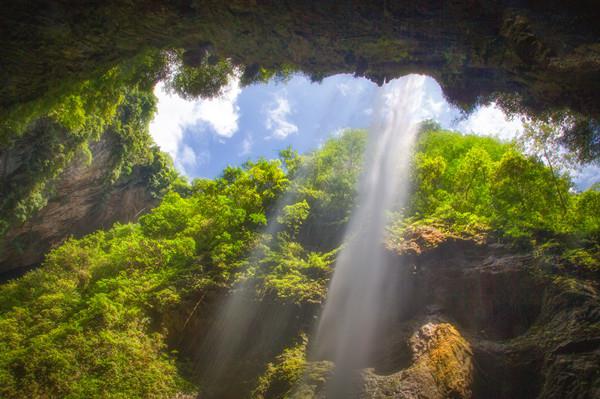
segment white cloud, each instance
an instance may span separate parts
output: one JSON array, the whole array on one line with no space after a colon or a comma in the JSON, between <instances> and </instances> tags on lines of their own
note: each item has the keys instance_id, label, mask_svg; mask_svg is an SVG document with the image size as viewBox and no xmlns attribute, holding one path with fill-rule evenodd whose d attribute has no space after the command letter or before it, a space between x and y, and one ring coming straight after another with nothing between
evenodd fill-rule
<instances>
[{"instance_id":1,"label":"white cloud","mask_svg":"<svg viewBox=\"0 0 600 399\"><path fill-rule=\"evenodd\" d=\"M511 140L515 138L523 132L523 126L522 121L519 117L509 118L496 104L492 103L490 105L479 107L466 119L459 122L456 126L457 130L467 133L472 133L480 135L491 135L506 140Z\"/></svg>"},{"instance_id":2,"label":"white cloud","mask_svg":"<svg viewBox=\"0 0 600 399\"><path fill-rule=\"evenodd\" d=\"M204 150L197 155L197 161L198 165L204 165L209 163L211 159L211 155L209 151L208 150Z\"/></svg>"},{"instance_id":3,"label":"white cloud","mask_svg":"<svg viewBox=\"0 0 600 399\"><path fill-rule=\"evenodd\" d=\"M351 94L355 97L360 96L365 89L365 87L362 80L351 77L350 79L346 78L345 81L336 84L336 88L342 96L346 97Z\"/></svg>"},{"instance_id":4,"label":"white cloud","mask_svg":"<svg viewBox=\"0 0 600 399\"><path fill-rule=\"evenodd\" d=\"M298 127L294 124L288 121L287 118L291 113L291 108L289 102L285 97L277 96L275 100L267 110L266 112L267 118L265 123L265 127L272 132L272 135L266 138L284 139L291 134L298 132Z\"/></svg>"},{"instance_id":5,"label":"white cloud","mask_svg":"<svg viewBox=\"0 0 600 399\"><path fill-rule=\"evenodd\" d=\"M429 95L426 101L426 107L428 107L431 111L432 115L437 116L439 117L442 113L447 112L448 112L449 106L448 108L448 103L443 99L436 101L431 94L428 93Z\"/></svg>"},{"instance_id":6,"label":"white cloud","mask_svg":"<svg viewBox=\"0 0 600 399\"><path fill-rule=\"evenodd\" d=\"M179 150L176 157L174 157L174 163L176 168L185 175L190 176L193 172L194 169L202 165L204 165L210 162L211 156L210 152L207 150L202 151L198 153L190 146L184 144Z\"/></svg>"},{"instance_id":7,"label":"white cloud","mask_svg":"<svg viewBox=\"0 0 600 399\"><path fill-rule=\"evenodd\" d=\"M347 127L340 127L332 132L332 136L335 137L339 137L347 130L351 128Z\"/></svg>"},{"instance_id":8,"label":"white cloud","mask_svg":"<svg viewBox=\"0 0 600 399\"><path fill-rule=\"evenodd\" d=\"M238 129L239 107L236 103L238 97L242 90L239 83L239 79L237 78L231 81L221 96L211 99L200 101L198 105L198 115L199 119L206 122L211 125L215 132L220 136L228 138L232 137Z\"/></svg>"},{"instance_id":9,"label":"white cloud","mask_svg":"<svg viewBox=\"0 0 600 399\"><path fill-rule=\"evenodd\" d=\"M179 145L183 135L183 127L194 124L199 120L194 111L196 105L195 102L185 100L175 95L171 95L166 92L162 83L159 83L155 88L154 92L158 99L158 111L150 125L150 133L160 148L171 155L175 159L178 153Z\"/></svg>"},{"instance_id":10,"label":"white cloud","mask_svg":"<svg viewBox=\"0 0 600 399\"><path fill-rule=\"evenodd\" d=\"M197 164L197 157L193 149L187 145L184 145L181 151L181 153L179 159L181 163L184 167L195 167Z\"/></svg>"},{"instance_id":11,"label":"white cloud","mask_svg":"<svg viewBox=\"0 0 600 399\"><path fill-rule=\"evenodd\" d=\"M242 149L238 155L241 156L245 156L249 154L252 150L253 144L253 140L252 136L248 135L243 139L242 144Z\"/></svg>"},{"instance_id":12,"label":"white cloud","mask_svg":"<svg viewBox=\"0 0 600 399\"><path fill-rule=\"evenodd\" d=\"M205 124L211 127L217 135L227 138L232 137L238 129L239 109L237 99L241 91L238 77L233 77L221 96L206 100L185 100L176 95L167 93L162 82L157 85L154 92L158 99L158 110L150 126L150 133L161 149L171 155L177 165L181 168L185 161L178 162L179 156L187 157L187 161L191 160L191 148L180 148L185 128L200 124Z\"/></svg>"}]
</instances>

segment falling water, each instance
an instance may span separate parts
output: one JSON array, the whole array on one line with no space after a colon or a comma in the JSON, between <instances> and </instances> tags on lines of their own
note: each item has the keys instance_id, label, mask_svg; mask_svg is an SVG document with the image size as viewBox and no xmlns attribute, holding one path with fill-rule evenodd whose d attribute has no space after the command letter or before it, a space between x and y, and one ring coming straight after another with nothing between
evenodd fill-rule
<instances>
[{"instance_id":1,"label":"falling water","mask_svg":"<svg viewBox=\"0 0 600 399\"><path fill-rule=\"evenodd\" d=\"M418 126L425 77L412 75L389 83L381 88L368 143L363 177L359 184L359 198L358 207L350 220L346 236L346 245L338 257L335 270L328 293L328 299L318 327L314 349L315 357L334 361L336 369L327 397L344 397L341 387L348 386L353 370L367 366L381 321L383 304L390 290L394 289L387 281L383 243L388 211L404 204L408 189L408 171L409 161Z\"/></svg>"},{"instance_id":2,"label":"falling water","mask_svg":"<svg viewBox=\"0 0 600 399\"><path fill-rule=\"evenodd\" d=\"M385 84L380 90L366 154L364 173L359 186L359 206L351 218L346 235L346 244L338 259L328 295L328 300L319 324L315 343L315 357L333 360L337 366L328 397L346 397L337 387L345 387L352 370L366 366L378 328L387 294L393 288L386 279L383 243L388 210L403 203L407 192L408 161L417 130L425 77L414 75ZM242 380L249 377L236 374L244 369L244 364L266 356L293 327L295 315L291 312L259 304L253 296L253 290L242 282L219 307L213 323L198 350L205 397L236 397L228 387L233 375ZM276 223L269 223L265 232L268 236L274 234L277 228ZM289 203L288 192L280 202L276 210ZM257 253L250 256L261 256Z\"/></svg>"}]
</instances>

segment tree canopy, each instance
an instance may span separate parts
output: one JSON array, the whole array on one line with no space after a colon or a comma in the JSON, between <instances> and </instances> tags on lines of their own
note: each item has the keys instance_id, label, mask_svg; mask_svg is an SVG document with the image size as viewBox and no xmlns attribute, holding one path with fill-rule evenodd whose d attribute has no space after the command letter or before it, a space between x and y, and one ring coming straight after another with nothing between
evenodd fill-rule
<instances>
[{"instance_id":1,"label":"tree canopy","mask_svg":"<svg viewBox=\"0 0 600 399\"><path fill-rule=\"evenodd\" d=\"M71 239L48 254L42 267L0 287L0 396L8 398L27 397L172 397L175 393L198 390L188 379L180 357L168 345L163 316L183 308L188 315L200 292L227 288L242 281L258 300L266 299L289 307L322 304L345 226L356 203L356 184L361 172L366 132L351 130L327 142L314 153L300 155L289 148L281 152L281 159L251 161L240 167L227 167L217 179L197 179L189 185L179 185L163 197L161 204L136 222L97 232L80 239ZM568 176L556 174L540 160L524 155L517 146L492 139L439 130L434 125L420 134L412 165L413 192L408 205L390 225L390 241L400 244L407 230L429 225L456 237L485 237L515 245L529 245L562 258L562 264L576 273L598 273L598 233L600 229L600 192L592 189L579 194L571 191ZM256 396L268 391L271 383L289 372L297 376L296 358L303 350L289 350L270 364L264 377L257 382ZM143 115L153 102L143 96L120 107L121 124L114 127L126 131L128 115Z\"/></svg>"}]
</instances>

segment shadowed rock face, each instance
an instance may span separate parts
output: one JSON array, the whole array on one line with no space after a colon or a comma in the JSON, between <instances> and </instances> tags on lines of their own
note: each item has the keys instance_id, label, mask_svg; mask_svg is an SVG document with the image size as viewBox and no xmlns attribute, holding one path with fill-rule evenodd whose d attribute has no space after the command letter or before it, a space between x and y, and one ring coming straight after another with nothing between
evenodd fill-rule
<instances>
[{"instance_id":1,"label":"shadowed rock face","mask_svg":"<svg viewBox=\"0 0 600 399\"><path fill-rule=\"evenodd\" d=\"M385 386L403 387L402 378L422 378L431 374L435 381L434 390L428 393L417 387L413 391L396 396L378 394L361 397L427 397L501 398L594 397L598 395L600 354L600 299L597 286L592 282L543 274L529 254L516 254L503 248L451 240L411 257L405 264L412 265L412 272L399 273L399 278L406 280L405 310L383 336L379 364L374 364L377 378ZM437 333L439 326L446 326L444 338ZM444 344L444 350L436 349L436 342ZM444 353L445 357L432 358L432 354ZM421 359L424 352L430 361L424 363Z\"/></svg>"},{"instance_id":2,"label":"shadowed rock face","mask_svg":"<svg viewBox=\"0 0 600 399\"><path fill-rule=\"evenodd\" d=\"M347 384L343 398L377 399L388 398L591 398L600 395L600 298L597 285L592 282L542 273L530 255L515 252L503 247L449 239L417 254L398 256L390 253L390 264L397 266L390 278L398 278L401 294L388 317L389 322L378 338L376 352L367 368L357 371L355 380ZM325 359L311 359L299 384L271 386L265 398L291 397L298 398L329 398L327 384L333 373L332 364ZM167 324L179 342L172 343L186 357L195 358L193 342L199 342L218 300L203 298L203 305L189 318L189 307L179 318L174 314ZM244 397L256 382L255 377L264 371L265 363L281 352L284 341L261 347L259 356L240 357L238 367L217 397ZM295 326L291 326L285 337L292 339L301 331L311 331L317 309L297 309ZM248 352L255 341L254 336L247 336ZM186 332L181 327L184 321L190 322Z\"/></svg>"},{"instance_id":3,"label":"shadowed rock face","mask_svg":"<svg viewBox=\"0 0 600 399\"><path fill-rule=\"evenodd\" d=\"M113 169L112 158L117 144L113 136L109 133L103 135L100 141L91 143L92 163L88 164L84 156L76 157L59 176L54 184L54 194L50 196L47 204L25 223L13 226L0 241L0 280L21 274L40 263L48 250L58 245L70 236L79 237L101 228L106 229L116 222L130 222L157 204L158 200L152 196L148 184L148 172L145 167L136 166L130 175L121 177L114 183L109 183L108 176ZM0 168L0 182L5 186L12 180L19 182L19 166L29 158L28 153L32 149L25 136L24 142L0 151L0 163L6 168Z\"/></svg>"},{"instance_id":4,"label":"shadowed rock face","mask_svg":"<svg viewBox=\"0 0 600 399\"><path fill-rule=\"evenodd\" d=\"M498 93L522 96L522 104L534 111L567 107L591 117L600 117L600 27L597 23L600 11L594 0L554 1L509 0L343 1L180 0L176 1L141 0L122 2L35 0L25 2L15 0L2 3L0 17L0 111L49 93L58 85L91 77L147 48L183 47L193 56L195 49L213 48L216 54L248 66L278 67L284 64L293 66L317 78L346 71L366 76L377 82L411 73L428 74L437 79L450 100L467 106L480 99L491 99Z\"/></svg>"}]
</instances>

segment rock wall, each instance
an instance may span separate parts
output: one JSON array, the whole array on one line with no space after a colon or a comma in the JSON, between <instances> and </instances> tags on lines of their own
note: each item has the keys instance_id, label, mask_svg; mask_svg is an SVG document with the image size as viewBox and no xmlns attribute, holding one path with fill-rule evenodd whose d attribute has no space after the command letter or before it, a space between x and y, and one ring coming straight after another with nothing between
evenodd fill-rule
<instances>
[{"instance_id":1,"label":"rock wall","mask_svg":"<svg viewBox=\"0 0 600 399\"><path fill-rule=\"evenodd\" d=\"M456 398L591 398L600 396L600 297L597 283L545 272L531 255L498 245L458 240L441 240L435 246L417 253L399 255L389 252L390 278L398 279L398 296L386 315L387 322L379 337L376 351L365 369L357 371L355 380L344 387L343 398L428 398L433 399ZM332 364L326 359L311 359L309 338L309 359L300 380L285 382L285 374L271 373L279 378L265 389L263 398L332 398L326 382L332 378ZM167 323L176 339L171 343L187 360L198 361L196 349L215 312L226 291L199 298L201 306L192 315L188 309ZM240 357L221 391L216 394L205 392L201 398L225 398L248 397L261 373L285 345L285 340L273 340L271 346L262 344L259 356ZM265 303L269 314L289 313L294 320L286 334L290 345L303 330L310 335L319 309L278 309L274 303ZM250 352L257 341L252 333L246 337L246 351ZM183 330L183 319L189 324ZM303 362L302 358L288 362Z\"/></svg>"},{"instance_id":2,"label":"rock wall","mask_svg":"<svg viewBox=\"0 0 600 399\"><path fill-rule=\"evenodd\" d=\"M105 133L99 141L91 143L92 163L88 164L86 157L80 154L66 168L55 181L53 192L46 205L24 223L13 226L0 241L0 280L19 275L40 263L49 249L58 245L69 237L80 237L101 228L109 228L114 222L130 222L157 204L158 200L152 195L148 186L149 167L139 166L135 167L130 175L121 177L114 183L110 183L107 176L113 169L112 161L117 141L110 133ZM11 166L0 174L5 179L10 179L12 171L18 170L20 163L27 159L26 153L31 149L31 143L24 143L0 152L0 164Z\"/></svg>"},{"instance_id":3,"label":"rock wall","mask_svg":"<svg viewBox=\"0 0 600 399\"><path fill-rule=\"evenodd\" d=\"M363 398L471 398L568 398L597 397L600 393L600 299L597 283L545 272L531 255L488 244L478 245L469 241L450 240L420 254L401 258L399 265L410 270L397 274L411 289L402 299L410 304L384 334L378 359L373 369L364 371L365 383L355 396ZM433 383L418 383L430 379Z\"/></svg>"},{"instance_id":4,"label":"rock wall","mask_svg":"<svg viewBox=\"0 0 600 399\"><path fill-rule=\"evenodd\" d=\"M149 47L159 48L178 47L190 50L211 47L220 56L228 57L257 71L257 65L272 68L288 65L300 69L318 79L331 74L347 72L366 76L377 82L411 73L429 74L439 81L449 99L466 106L480 99L493 99L497 93L522 96L523 105L533 110L571 108L588 116L600 117L600 29L597 23L600 9L592 0L558 1L496 0L356 1L183 0L179 1L141 0L122 2L37 0L25 2L15 0L3 2L0 12L0 110L7 110L19 104L55 92L57 88L95 75Z\"/></svg>"}]
</instances>

